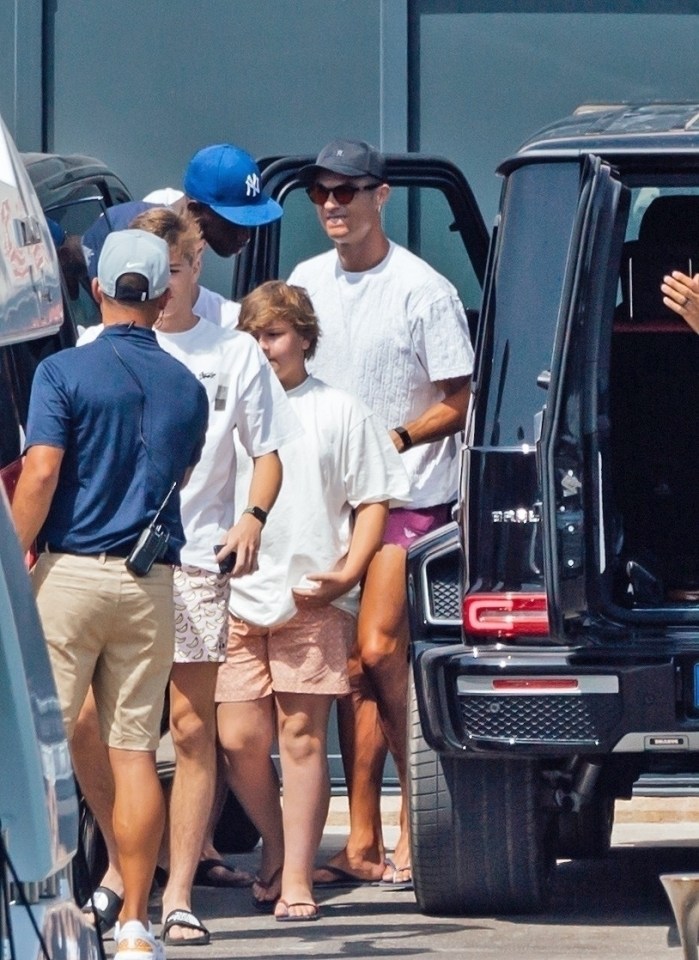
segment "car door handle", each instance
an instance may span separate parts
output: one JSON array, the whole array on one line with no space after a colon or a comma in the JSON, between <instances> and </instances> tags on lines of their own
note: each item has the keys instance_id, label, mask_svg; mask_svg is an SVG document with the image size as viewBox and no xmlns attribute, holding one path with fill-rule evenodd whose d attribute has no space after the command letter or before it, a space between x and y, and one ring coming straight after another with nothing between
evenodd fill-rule
<instances>
[{"instance_id":1,"label":"car door handle","mask_svg":"<svg viewBox=\"0 0 699 960\"><path fill-rule=\"evenodd\" d=\"M15 239L19 247L27 247L41 242L42 236L38 220L31 216L23 218L14 218Z\"/></svg>"}]
</instances>

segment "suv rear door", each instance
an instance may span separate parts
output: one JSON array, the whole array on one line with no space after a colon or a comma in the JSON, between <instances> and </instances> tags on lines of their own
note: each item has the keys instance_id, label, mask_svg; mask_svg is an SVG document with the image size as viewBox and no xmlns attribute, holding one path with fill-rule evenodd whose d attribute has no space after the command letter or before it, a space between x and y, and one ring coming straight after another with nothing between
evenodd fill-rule
<instances>
[{"instance_id":1,"label":"suv rear door","mask_svg":"<svg viewBox=\"0 0 699 960\"><path fill-rule=\"evenodd\" d=\"M563 642L579 642L593 624L598 631L618 633L618 626L602 614L605 577L611 576L608 561L614 550L612 506L606 502L602 480L609 451L609 405L608 358L611 341L611 327L617 295L619 265L630 193L610 166L591 154L582 161L578 208L572 232L538 453L542 485L542 530L544 541L544 574L551 636Z\"/></svg>"}]
</instances>

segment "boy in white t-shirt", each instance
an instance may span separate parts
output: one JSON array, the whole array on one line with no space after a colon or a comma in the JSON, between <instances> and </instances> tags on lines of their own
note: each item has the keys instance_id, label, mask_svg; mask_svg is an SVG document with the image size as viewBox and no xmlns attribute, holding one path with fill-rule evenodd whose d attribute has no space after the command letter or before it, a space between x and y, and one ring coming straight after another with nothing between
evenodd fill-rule
<instances>
[{"instance_id":1,"label":"boy in white t-shirt","mask_svg":"<svg viewBox=\"0 0 699 960\"><path fill-rule=\"evenodd\" d=\"M273 280L249 294L242 303L239 328L254 335L279 379L305 433L280 449L285 481L266 529L256 571L231 582L231 623L227 659L220 669L216 693L219 738L227 757L231 785L263 837L262 865L252 893L256 907L273 909L277 921L312 920L319 916L312 892L313 863L327 815L329 792L326 746L328 718L333 699L349 692L347 658L354 637L360 580L381 542L390 500L403 500L408 494L408 481L399 457L384 428L361 401L308 375L304 361L313 354L320 333L312 305L304 289ZM278 737L284 793L283 813L280 806L278 782L269 754L276 733Z\"/></svg>"}]
</instances>

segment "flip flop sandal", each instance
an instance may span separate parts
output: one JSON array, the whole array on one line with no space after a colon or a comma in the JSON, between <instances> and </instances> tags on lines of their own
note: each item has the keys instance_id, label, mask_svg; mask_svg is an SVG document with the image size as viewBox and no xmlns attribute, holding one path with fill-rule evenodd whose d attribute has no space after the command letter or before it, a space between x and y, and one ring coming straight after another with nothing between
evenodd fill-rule
<instances>
[{"instance_id":1,"label":"flip flop sandal","mask_svg":"<svg viewBox=\"0 0 699 960\"><path fill-rule=\"evenodd\" d=\"M407 872L411 872L411 865L409 864L402 867L397 866L391 859L387 858L385 864L393 870L392 879L382 879L375 885L383 889L390 889L396 891L404 891L413 889L413 885L412 874L407 880L395 880L396 875Z\"/></svg>"},{"instance_id":2,"label":"flip flop sandal","mask_svg":"<svg viewBox=\"0 0 699 960\"><path fill-rule=\"evenodd\" d=\"M210 941L210 932L190 910L182 909L177 909L170 912L165 919L162 930L161 937L163 943L169 946L178 946L182 945L189 946L208 945ZM172 937L168 934L173 926L178 926L199 931L200 935L192 938Z\"/></svg>"},{"instance_id":3,"label":"flip flop sandal","mask_svg":"<svg viewBox=\"0 0 699 960\"><path fill-rule=\"evenodd\" d=\"M324 864L316 869L316 871L323 871L330 874L333 879L324 881L313 880L313 886L319 888L327 888L331 887L348 888L371 885L377 882L370 879L361 878L342 868L329 864Z\"/></svg>"},{"instance_id":4,"label":"flip flop sandal","mask_svg":"<svg viewBox=\"0 0 699 960\"><path fill-rule=\"evenodd\" d=\"M253 893L252 898L253 905L255 909L261 912L272 912L279 897L273 898L262 898L256 897ZM254 879L253 883L267 892L272 887L280 876L282 871L282 867L278 867L273 873L269 879L265 880L257 876Z\"/></svg>"},{"instance_id":5,"label":"flip flop sandal","mask_svg":"<svg viewBox=\"0 0 699 960\"><path fill-rule=\"evenodd\" d=\"M94 891L91 897L83 908L83 913L94 917L96 926L99 932L103 934L113 927L117 921L123 905L123 899L116 892L105 886L99 885Z\"/></svg>"},{"instance_id":6,"label":"flip flop sandal","mask_svg":"<svg viewBox=\"0 0 699 960\"><path fill-rule=\"evenodd\" d=\"M196 869L193 882L194 885L222 888L238 888L251 886L253 879L251 875L233 868L220 859L215 858L201 860Z\"/></svg>"},{"instance_id":7,"label":"flip flop sandal","mask_svg":"<svg viewBox=\"0 0 699 960\"><path fill-rule=\"evenodd\" d=\"M290 903L281 898L276 902L285 906L286 912L282 914L275 914L275 920L278 922L306 922L318 920L320 915L318 904L310 901L303 901ZM292 907L307 906L313 907L314 912L309 915L294 915L290 913Z\"/></svg>"}]
</instances>

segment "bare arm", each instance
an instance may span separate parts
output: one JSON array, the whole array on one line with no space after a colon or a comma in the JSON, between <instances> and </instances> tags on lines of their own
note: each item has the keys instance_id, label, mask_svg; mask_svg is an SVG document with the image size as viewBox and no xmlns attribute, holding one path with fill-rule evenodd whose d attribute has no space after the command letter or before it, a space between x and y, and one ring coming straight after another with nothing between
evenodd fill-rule
<instances>
[{"instance_id":1,"label":"bare arm","mask_svg":"<svg viewBox=\"0 0 699 960\"><path fill-rule=\"evenodd\" d=\"M355 522L350 546L342 568L337 571L308 574L307 579L320 584L317 588L298 588L293 590L295 599L311 607L319 607L324 606L346 593L360 581L374 555L381 546L388 512L388 501L364 504L357 507L355 513Z\"/></svg>"},{"instance_id":2,"label":"bare arm","mask_svg":"<svg viewBox=\"0 0 699 960\"><path fill-rule=\"evenodd\" d=\"M216 556L218 563L232 552L236 552L237 556L232 576L240 576L254 571L257 567L257 561L263 524L251 514L243 513L238 521L229 530L225 538L224 547ZM257 506L266 512L271 509L277 498L281 486L282 476L282 466L277 451L253 458L253 469L247 504Z\"/></svg>"},{"instance_id":3,"label":"bare arm","mask_svg":"<svg viewBox=\"0 0 699 960\"><path fill-rule=\"evenodd\" d=\"M678 271L673 271L671 275L665 276L661 289L663 295L663 304L679 315L695 332L699 334L699 273L692 278Z\"/></svg>"},{"instance_id":4,"label":"bare arm","mask_svg":"<svg viewBox=\"0 0 699 960\"><path fill-rule=\"evenodd\" d=\"M408 431L413 445L428 443L439 440L463 430L470 396L470 377L464 377L438 381L437 385L445 394L444 399L433 405L417 418L401 425ZM390 436L398 452L403 452L404 446L403 442L395 430L390 430Z\"/></svg>"},{"instance_id":5,"label":"bare arm","mask_svg":"<svg viewBox=\"0 0 699 960\"><path fill-rule=\"evenodd\" d=\"M50 508L57 484L64 452L61 448L43 445L36 445L29 448L24 459L23 468L16 487L12 504L12 512L17 534L24 553L30 548L44 523Z\"/></svg>"}]
</instances>

